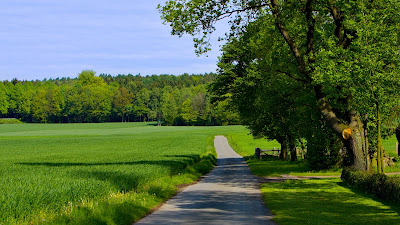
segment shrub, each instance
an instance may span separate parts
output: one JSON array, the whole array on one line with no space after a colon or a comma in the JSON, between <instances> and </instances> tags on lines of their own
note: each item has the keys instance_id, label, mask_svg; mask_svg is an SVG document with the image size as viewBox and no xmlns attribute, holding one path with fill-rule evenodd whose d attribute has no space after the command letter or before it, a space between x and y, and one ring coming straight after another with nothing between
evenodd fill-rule
<instances>
[{"instance_id":1,"label":"shrub","mask_svg":"<svg viewBox=\"0 0 400 225\"><path fill-rule=\"evenodd\" d=\"M23 123L18 119L14 118L0 118L0 124L19 124Z\"/></svg>"},{"instance_id":2,"label":"shrub","mask_svg":"<svg viewBox=\"0 0 400 225\"><path fill-rule=\"evenodd\" d=\"M396 202L400 201L400 177L389 177L384 174L377 174L369 172L356 170L349 168L344 168L342 173L341 178L344 182L357 188L363 190L376 196L382 199L391 201Z\"/></svg>"}]
</instances>

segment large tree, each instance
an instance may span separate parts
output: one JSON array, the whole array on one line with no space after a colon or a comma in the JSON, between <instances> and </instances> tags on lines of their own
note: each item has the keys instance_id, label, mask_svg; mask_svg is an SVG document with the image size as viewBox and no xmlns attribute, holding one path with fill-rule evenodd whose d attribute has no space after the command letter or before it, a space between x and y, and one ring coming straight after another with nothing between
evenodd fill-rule
<instances>
[{"instance_id":1,"label":"large tree","mask_svg":"<svg viewBox=\"0 0 400 225\"><path fill-rule=\"evenodd\" d=\"M398 13L400 9L400 2L396 0L358 1L348 1L334 0L328 1L306 0L288 0L284 1L274 0L201 0L171 0L166 2L164 6L159 6L164 21L170 24L172 30L172 34L181 36L186 33L194 36L198 35L194 40L197 54L209 50L209 36L215 29L215 22L226 18L230 18L231 30L227 37L234 37L246 32L246 28L249 23L263 17L267 22L265 26L269 27L273 25L275 30L280 33L280 39L271 39L259 44L270 46L276 49L289 49L291 60L284 58L281 62L282 68L273 68L277 74L279 69L284 69L283 74L299 81L314 91L319 110L326 122L338 135L350 151L351 164L355 168L366 171L369 167L369 156L367 140L365 129L366 120L371 116L370 104L375 104L374 109L380 110L396 97L393 91L399 88L399 55L400 17Z\"/></svg>"}]
</instances>

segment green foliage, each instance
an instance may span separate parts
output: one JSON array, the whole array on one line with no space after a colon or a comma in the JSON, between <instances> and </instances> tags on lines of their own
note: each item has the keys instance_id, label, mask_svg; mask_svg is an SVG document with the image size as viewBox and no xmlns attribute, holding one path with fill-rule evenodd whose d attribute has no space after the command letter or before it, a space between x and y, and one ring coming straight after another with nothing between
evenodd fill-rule
<instances>
[{"instance_id":1,"label":"green foliage","mask_svg":"<svg viewBox=\"0 0 400 225\"><path fill-rule=\"evenodd\" d=\"M23 122L15 118L0 118L0 124L19 124L23 123Z\"/></svg>"},{"instance_id":2,"label":"green foliage","mask_svg":"<svg viewBox=\"0 0 400 225\"><path fill-rule=\"evenodd\" d=\"M244 128L239 126L213 127L160 127L153 123L104 123L102 124L4 124L0 126L0 155L0 190L0 220L7 224L19 224L40 223L43 219L59 224L84 224L88 221L98 224L122 224L131 223L146 214L151 209L176 193L176 186L192 182L211 169L216 160L213 145L213 136L222 134L236 132L243 132Z\"/></svg>"},{"instance_id":3,"label":"green foliage","mask_svg":"<svg viewBox=\"0 0 400 225\"><path fill-rule=\"evenodd\" d=\"M169 75L151 76L116 75L118 76L104 75L96 76L94 71L84 70L79 75L77 79L64 78L52 80L36 81L32 82L15 80L11 82L5 81L0 83L0 117L18 118L26 122L61 123L103 122L156 121L169 125L205 125L238 124L237 116L233 110L228 110L218 114L210 102L206 87L214 78L215 74L195 75L184 74L180 76Z\"/></svg>"},{"instance_id":4,"label":"green foliage","mask_svg":"<svg viewBox=\"0 0 400 225\"><path fill-rule=\"evenodd\" d=\"M332 131L321 119L320 121L316 121L316 126L320 126L312 130L307 137L307 146L306 161L312 170L320 170L332 168L336 168L342 166L342 161L344 165L349 164L347 157L340 157L346 154L340 154L340 150L343 149L342 143Z\"/></svg>"},{"instance_id":5,"label":"green foliage","mask_svg":"<svg viewBox=\"0 0 400 225\"><path fill-rule=\"evenodd\" d=\"M359 171L353 170L349 168L345 168L342 173L341 179L345 182L360 189L376 196L381 199L389 201L398 202L400 201L400 177L388 177L387 175L380 173L376 174L368 172L363 171Z\"/></svg>"},{"instance_id":6,"label":"green foliage","mask_svg":"<svg viewBox=\"0 0 400 225\"><path fill-rule=\"evenodd\" d=\"M9 104L7 98L7 91L5 85L2 83L0 83L0 115L2 114L6 114L8 110Z\"/></svg>"}]
</instances>

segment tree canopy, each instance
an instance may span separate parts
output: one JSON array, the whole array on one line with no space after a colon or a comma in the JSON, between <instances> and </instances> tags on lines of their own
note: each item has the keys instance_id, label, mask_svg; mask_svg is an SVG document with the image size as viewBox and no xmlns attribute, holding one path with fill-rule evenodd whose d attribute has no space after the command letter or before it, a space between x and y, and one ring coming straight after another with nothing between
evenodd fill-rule
<instances>
[{"instance_id":1,"label":"tree canopy","mask_svg":"<svg viewBox=\"0 0 400 225\"><path fill-rule=\"evenodd\" d=\"M194 36L196 52L201 53L209 50L208 37L215 29L215 24L218 20L228 19L231 26L226 38L230 47L225 47L224 55L232 61L222 59L220 63L221 71L218 80L224 80L225 85L215 92L222 97L231 92L235 97L235 90L239 93L243 89L233 84L244 85L249 96L241 95L243 102L236 102L242 117L246 117L250 126L257 123L258 117L248 113L251 108L242 108L253 99L264 94L265 101L276 102L286 106L284 112L288 113L292 107L298 113L282 115L275 114L271 117L274 121L259 129L267 130L284 117L289 121L297 117L303 111L293 101L298 102L304 95L299 92L291 98L283 95L250 90L252 86L259 90L259 78L265 81L262 87L276 87L281 79L281 93L293 91L301 87L313 97L314 105L309 101L302 106L310 105L307 110L312 111L315 106L325 125L335 132L348 150L350 165L358 169L366 170L370 168L371 149L369 144L377 132L379 121L376 117L380 111L383 120L389 118L398 96L400 75L399 70L400 2L396 0L358 1L344 1L290 0L286 1L272 0L268 1L262 0L229 0L225 1L207 0L203 1L191 0L171 0L159 7L163 20L171 26L171 33L175 35L189 34ZM260 114L268 114L267 110L274 110L273 108L257 109ZM235 42L241 42L245 45L233 47ZM247 35L253 37L245 41ZM288 122L294 127L295 122Z\"/></svg>"}]
</instances>

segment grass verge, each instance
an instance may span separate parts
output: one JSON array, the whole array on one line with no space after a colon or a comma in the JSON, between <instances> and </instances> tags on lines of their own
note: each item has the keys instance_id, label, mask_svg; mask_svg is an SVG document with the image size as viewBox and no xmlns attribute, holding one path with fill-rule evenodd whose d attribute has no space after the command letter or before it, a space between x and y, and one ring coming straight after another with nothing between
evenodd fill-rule
<instances>
[{"instance_id":1,"label":"grass verge","mask_svg":"<svg viewBox=\"0 0 400 225\"><path fill-rule=\"evenodd\" d=\"M280 183L265 183L261 185L261 190L265 202L267 206L275 216L273 220L282 225L307 224L396 224L400 224L400 205L379 200L369 194L366 194L347 185L338 178L331 179L291 180ZM282 174L287 174L297 176L302 176L341 175L341 169L336 169L324 171L311 171L304 162L295 162L283 161L272 157L261 160L257 159L253 156L254 152L254 147L267 148L276 147L276 143L263 140L254 140L249 136L238 133L229 133L227 136L231 147L245 158L253 174L260 176L278 176Z\"/></svg>"},{"instance_id":2,"label":"grass verge","mask_svg":"<svg viewBox=\"0 0 400 225\"><path fill-rule=\"evenodd\" d=\"M292 180L281 183L268 183L262 184L261 189L266 204L275 216L273 220L282 225L307 224L384 224L400 224L400 206L375 199L372 195L365 194L344 184L338 177L334 179Z\"/></svg>"}]
</instances>

